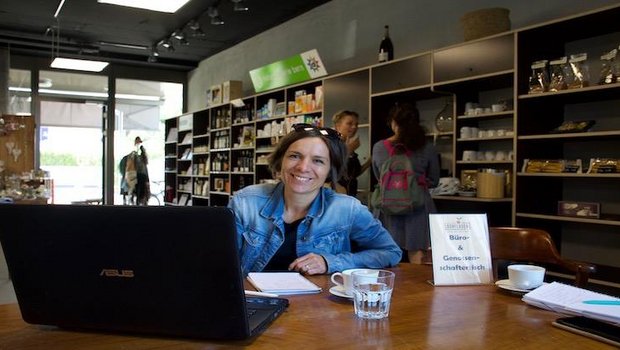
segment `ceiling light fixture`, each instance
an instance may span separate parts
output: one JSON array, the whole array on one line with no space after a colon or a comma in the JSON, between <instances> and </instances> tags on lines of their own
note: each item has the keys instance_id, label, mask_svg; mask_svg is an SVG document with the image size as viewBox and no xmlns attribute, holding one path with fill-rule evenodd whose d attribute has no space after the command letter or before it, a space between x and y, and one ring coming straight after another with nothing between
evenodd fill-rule
<instances>
[{"instance_id":1,"label":"ceiling light fixture","mask_svg":"<svg viewBox=\"0 0 620 350\"><path fill-rule=\"evenodd\" d=\"M97 72L101 72L109 63L107 62L90 60L55 57L50 66L50 67L60 69L78 70L83 71Z\"/></svg>"},{"instance_id":2,"label":"ceiling light fixture","mask_svg":"<svg viewBox=\"0 0 620 350\"><path fill-rule=\"evenodd\" d=\"M61 0L58 6L54 15L54 18L57 18L58 17L63 6L65 2L65 0Z\"/></svg>"},{"instance_id":3,"label":"ceiling light fixture","mask_svg":"<svg viewBox=\"0 0 620 350\"><path fill-rule=\"evenodd\" d=\"M182 30L178 29L171 34L171 38L173 38L179 41L180 44L184 46L189 45L189 43L186 39L185 34Z\"/></svg>"},{"instance_id":4,"label":"ceiling light fixture","mask_svg":"<svg viewBox=\"0 0 620 350\"><path fill-rule=\"evenodd\" d=\"M103 3L143 9L161 12L174 13L180 8L190 0L96 0L100 3Z\"/></svg>"},{"instance_id":5,"label":"ceiling light fixture","mask_svg":"<svg viewBox=\"0 0 620 350\"><path fill-rule=\"evenodd\" d=\"M203 37L207 35L202 30L198 21L194 19L189 22L188 22L187 26L190 30L190 35L193 37Z\"/></svg>"},{"instance_id":6,"label":"ceiling light fixture","mask_svg":"<svg viewBox=\"0 0 620 350\"><path fill-rule=\"evenodd\" d=\"M157 57L161 56L156 45L155 45L151 48L151 52L146 62L153 63L157 62Z\"/></svg>"},{"instance_id":7,"label":"ceiling light fixture","mask_svg":"<svg viewBox=\"0 0 620 350\"><path fill-rule=\"evenodd\" d=\"M169 52L174 52L175 50L170 39L166 38L167 39L162 39L158 44L158 46L160 46L164 48Z\"/></svg>"},{"instance_id":8,"label":"ceiling light fixture","mask_svg":"<svg viewBox=\"0 0 620 350\"><path fill-rule=\"evenodd\" d=\"M208 8L208 15L211 19L210 23L213 25L222 25L225 23L222 17L220 16L217 8L212 6Z\"/></svg>"},{"instance_id":9,"label":"ceiling light fixture","mask_svg":"<svg viewBox=\"0 0 620 350\"><path fill-rule=\"evenodd\" d=\"M44 89L39 89L39 93L46 94L58 95L73 96L90 97L101 98L107 98L109 93L105 92L99 92L77 91L66 90ZM148 95L126 94L118 93L114 95L116 99L134 100L147 101L161 101L163 97L152 95ZM8 91L21 92L31 92L31 88L13 87L9 86Z\"/></svg>"},{"instance_id":10,"label":"ceiling light fixture","mask_svg":"<svg viewBox=\"0 0 620 350\"><path fill-rule=\"evenodd\" d=\"M233 5L233 10L239 12L244 11L248 11L249 9L245 4L244 0L230 0L233 2L234 6Z\"/></svg>"},{"instance_id":11,"label":"ceiling light fixture","mask_svg":"<svg viewBox=\"0 0 620 350\"><path fill-rule=\"evenodd\" d=\"M57 22L56 26L47 27L45 34L46 35L51 33L52 40L51 43L51 55L52 61L50 65L51 68L85 71L96 72L101 72L104 68L108 66L108 62L84 59L60 57L60 28L58 23L58 19L56 19Z\"/></svg>"}]
</instances>

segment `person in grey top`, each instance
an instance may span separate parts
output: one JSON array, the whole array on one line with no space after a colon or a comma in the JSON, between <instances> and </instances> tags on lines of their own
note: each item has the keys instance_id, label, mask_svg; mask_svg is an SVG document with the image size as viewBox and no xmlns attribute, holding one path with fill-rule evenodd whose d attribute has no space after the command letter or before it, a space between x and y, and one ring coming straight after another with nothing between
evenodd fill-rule
<instances>
[{"instance_id":1,"label":"person in grey top","mask_svg":"<svg viewBox=\"0 0 620 350\"><path fill-rule=\"evenodd\" d=\"M410 158L417 176L425 176L429 188L436 187L439 181L440 170L438 154L433 144L427 142L424 129L420 124L419 112L414 105L407 103L399 103L390 110L387 122L394 134L385 140L393 144L403 144L411 154ZM425 197L425 205L413 211L407 215L387 215L380 212L375 213L400 247L408 252L409 261L413 263L421 263L425 252L430 246L428 214L437 211L429 191ZM384 144L384 139L374 144L372 150L372 166L374 176L379 179L381 166L389 157L388 150Z\"/></svg>"}]
</instances>

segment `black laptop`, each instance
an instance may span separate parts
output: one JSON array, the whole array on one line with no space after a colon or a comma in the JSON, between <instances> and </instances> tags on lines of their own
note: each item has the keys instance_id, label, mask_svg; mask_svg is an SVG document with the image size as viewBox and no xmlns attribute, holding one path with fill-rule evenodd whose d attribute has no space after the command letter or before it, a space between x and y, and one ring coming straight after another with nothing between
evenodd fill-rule
<instances>
[{"instance_id":1,"label":"black laptop","mask_svg":"<svg viewBox=\"0 0 620 350\"><path fill-rule=\"evenodd\" d=\"M229 209L212 207L139 207L117 206L21 205L0 204L0 237L23 319L29 323L81 329L91 329L228 340L252 338L266 328L288 305L288 300L279 298L246 297L239 260L233 215Z\"/></svg>"}]
</instances>

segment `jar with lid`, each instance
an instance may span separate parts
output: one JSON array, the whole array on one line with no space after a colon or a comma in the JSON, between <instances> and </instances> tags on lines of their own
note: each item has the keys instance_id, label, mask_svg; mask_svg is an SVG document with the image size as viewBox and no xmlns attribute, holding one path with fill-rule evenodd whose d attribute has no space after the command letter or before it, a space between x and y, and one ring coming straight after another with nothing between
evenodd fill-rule
<instances>
[{"instance_id":1,"label":"jar with lid","mask_svg":"<svg viewBox=\"0 0 620 350\"><path fill-rule=\"evenodd\" d=\"M437 115L435 119L435 125L438 132L453 132L453 112L452 97L448 97L450 98L446 98L446 102L443 108Z\"/></svg>"}]
</instances>

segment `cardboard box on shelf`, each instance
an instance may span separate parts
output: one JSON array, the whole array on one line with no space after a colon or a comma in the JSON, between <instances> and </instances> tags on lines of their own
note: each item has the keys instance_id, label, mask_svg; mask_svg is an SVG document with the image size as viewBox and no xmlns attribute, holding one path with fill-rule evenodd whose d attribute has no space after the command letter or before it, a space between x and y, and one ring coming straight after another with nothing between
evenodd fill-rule
<instances>
[{"instance_id":1,"label":"cardboard box on shelf","mask_svg":"<svg viewBox=\"0 0 620 350\"><path fill-rule=\"evenodd\" d=\"M243 93L242 88L242 81L227 81L222 84L222 103L227 103L234 99L241 98Z\"/></svg>"}]
</instances>

